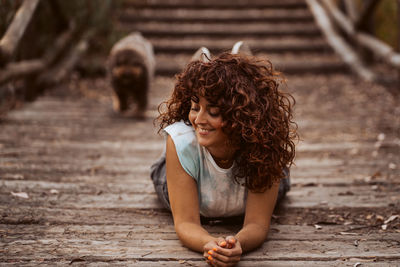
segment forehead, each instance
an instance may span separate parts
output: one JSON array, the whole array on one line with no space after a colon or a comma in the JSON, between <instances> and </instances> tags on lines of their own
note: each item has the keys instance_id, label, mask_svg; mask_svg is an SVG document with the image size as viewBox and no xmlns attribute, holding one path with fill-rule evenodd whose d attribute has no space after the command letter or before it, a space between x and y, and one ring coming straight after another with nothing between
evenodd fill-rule
<instances>
[{"instance_id":1,"label":"forehead","mask_svg":"<svg viewBox=\"0 0 400 267\"><path fill-rule=\"evenodd\" d=\"M197 104L198 104L210 107L218 107L220 106L216 104L209 101L204 97L200 96L200 97L195 96L193 97L192 97L191 101Z\"/></svg>"}]
</instances>

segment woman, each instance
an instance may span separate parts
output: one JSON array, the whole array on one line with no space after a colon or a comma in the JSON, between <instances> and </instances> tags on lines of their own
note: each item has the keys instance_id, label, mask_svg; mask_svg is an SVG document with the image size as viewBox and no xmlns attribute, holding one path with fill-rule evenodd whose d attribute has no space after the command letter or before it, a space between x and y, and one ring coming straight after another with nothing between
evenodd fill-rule
<instances>
[{"instance_id":1,"label":"woman","mask_svg":"<svg viewBox=\"0 0 400 267\"><path fill-rule=\"evenodd\" d=\"M273 70L271 63L254 57L241 54L224 53L207 62L199 61L190 62L183 72L177 76L177 81L171 97L168 101L160 105L160 129L167 135L165 156L152 166L152 177L156 191L162 203L172 211L176 232L183 245L191 249L202 253L208 263L213 266L232 266L238 263L243 252L250 251L260 246L266 239L270 223L271 216L278 198L282 198L289 189L288 170L295 156L295 148L293 140L297 138L296 125L292 120L292 107L294 100L291 96L280 91L281 76ZM216 218L245 215L242 229L233 236L223 237L212 236L201 225L201 218Z\"/></svg>"}]
</instances>

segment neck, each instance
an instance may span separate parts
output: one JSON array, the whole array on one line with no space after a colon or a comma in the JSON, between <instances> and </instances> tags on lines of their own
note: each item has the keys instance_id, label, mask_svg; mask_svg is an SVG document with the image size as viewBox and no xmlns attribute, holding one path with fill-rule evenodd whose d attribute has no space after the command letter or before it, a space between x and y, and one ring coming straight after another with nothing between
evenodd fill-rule
<instances>
[{"instance_id":1,"label":"neck","mask_svg":"<svg viewBox=\"0 0 400 267\"><path fill-rule=\"evenodd\" d=\"M230 151L222 154L217 154L210 151L210 153L214 160L217 165L222 168L229 168L232 166L234 159L234 151Z\"/></svg>"}]
</instances>

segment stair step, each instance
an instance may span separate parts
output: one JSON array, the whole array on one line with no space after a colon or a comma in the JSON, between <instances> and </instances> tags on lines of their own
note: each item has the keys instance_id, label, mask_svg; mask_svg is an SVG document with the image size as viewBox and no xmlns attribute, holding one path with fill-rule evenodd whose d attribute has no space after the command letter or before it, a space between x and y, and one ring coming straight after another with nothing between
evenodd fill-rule
<instances>
[{"instance_id":1,"label":"stair step","mask_svg":"<svg viewBox=\"0 0 400 267\"><path fill-rule=\"evenodd\" d=\"M273 38L231 38L215 39L211 40L208 38L195 37L193 38L149 38L149 40L152 44L156 53L186 53L193 54L199 47L204 46L208 48L213 53L218 53L230 49L237 41L242 40L246 42L254 52L282 53L287 52L315 52L330 53L333 51L323 38L303 38L299 37Z\"/></svg>"},{"instance_id":2,"label":"stair step","mask_svg":"<svg viewBox=\"0 0 400 267\"><path fill-rule=\"evenodd\" d=\"M298 22L309 22L313 21L313 15L306 9L293 10L281 9L270 10L272 9L264 9L244 8L239 10L231 9L220 10L210 9L199 10L195 9L174 9L148 9L150 8L136 9L128 8L128 9L117 11L116 16L121 22L128 23L143 21L183 22L192 22L213 23L218 22L231 23L244 22L248 23L263 22L289 22L293 21Z\"/></svg>"},{"instance_id":3,"label":"stair step","mask_svg":"<svg viewBox=\"0 0 400 267\"><path fill-rule=\"evenodd\" d=\"M230 1L232 0L221 0L217 1L213 0L154 0L150 1L146 0L125 0L122 4L123 8L132 7L139 8L150 7L158 9L171 8L171 7L178 8L212 8L216 9L235 8L244 8L248 7L261 8L285 8L289 9L304 8L308 8L304 0L282 0L278 1L272 0L254 0L250 2L246 0Z\"/></svg>"},{"instance_id":4,"label":"stair step","mask_svg":"<svg viewBox=\"0 0 400 267\"><path fill-rule=\"evenodd\" d=\"M272 24L266 23L249 24L237 23L232 24L214 23L210 24L198 23L160 23L156 22L146 23L124 23L120 22L117 26L117 29L128 32L136 30L142 32L144 36L149 37L164 36L162 37L171 36L192 36L190 37L199 36L215 37L230 36L269 36L267 37L276 36L321 36L320 30L313 23L276 23Z\"/></svg>"},{"instance_id":5,"label":"stair step","mask_svg":"<svg viewBox=\"0 0 400 267\"><path fill-rule=\"evenodd\" d=\"M309 10L305 0L249 0L218 0L122 0L118 5L115 14L116 25L115 29L116 33L122 36L133 31L140 31L153 45L156 56L156 74L170 77L182 70L196 50L202 46L207 47L214 55L231 49L233 44L240 40L245 41L256 55L267 55L274 64L275 68L287 74L320 73L339 73L349 70L344 63L334 54L332 49L323 37L319 29L314 22L313 16Z\"/></svg>"},{"instance_id":6,"label":"stair step","mask_svg":"<svg viewBox=\"0 0 400 267\"><path fill-rule=\"evenodd\" d=\"M348 69L344 63L336 56L334 54L322 57L318 54L313 53L311 54L305 54L301 56L292 54L288 54L284 55L280 54L270 54L260 53L256 55L258 56L269 59L276 69L286 74L299 74L312 72L313 73L338 73L348 71ZM156 57L156 74L164 76L171 76L181 71L189 61L192 55L182 54L178 54L173 56L166 54L158 54Z\"/></svg>"}]
</instances>

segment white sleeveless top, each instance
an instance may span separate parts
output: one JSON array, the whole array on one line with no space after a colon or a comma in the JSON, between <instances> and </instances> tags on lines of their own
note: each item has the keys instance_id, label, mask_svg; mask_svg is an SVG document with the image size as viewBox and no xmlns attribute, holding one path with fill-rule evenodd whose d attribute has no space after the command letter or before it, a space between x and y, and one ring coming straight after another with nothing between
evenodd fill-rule
<instances>
[{"instance_id":1,"label":"white sleeveless top","mask_svg":"<svg viewBox=\"0 0 400 267\"><path fill-rule=\"evenodd\" d=\"M228 169L221 168L217 165L212 156L206 148L199 145L193 128L187 125L183 122L178 122L166 127L164 131L170 135L175 145L178 157L181 165L186 172L196 181L199 195L200 214L206 217L226 217L244 214L247 195L247 191L244 186L234 182L232 175L232 170L234 166Z\"/></svg>"}]
</instances>

